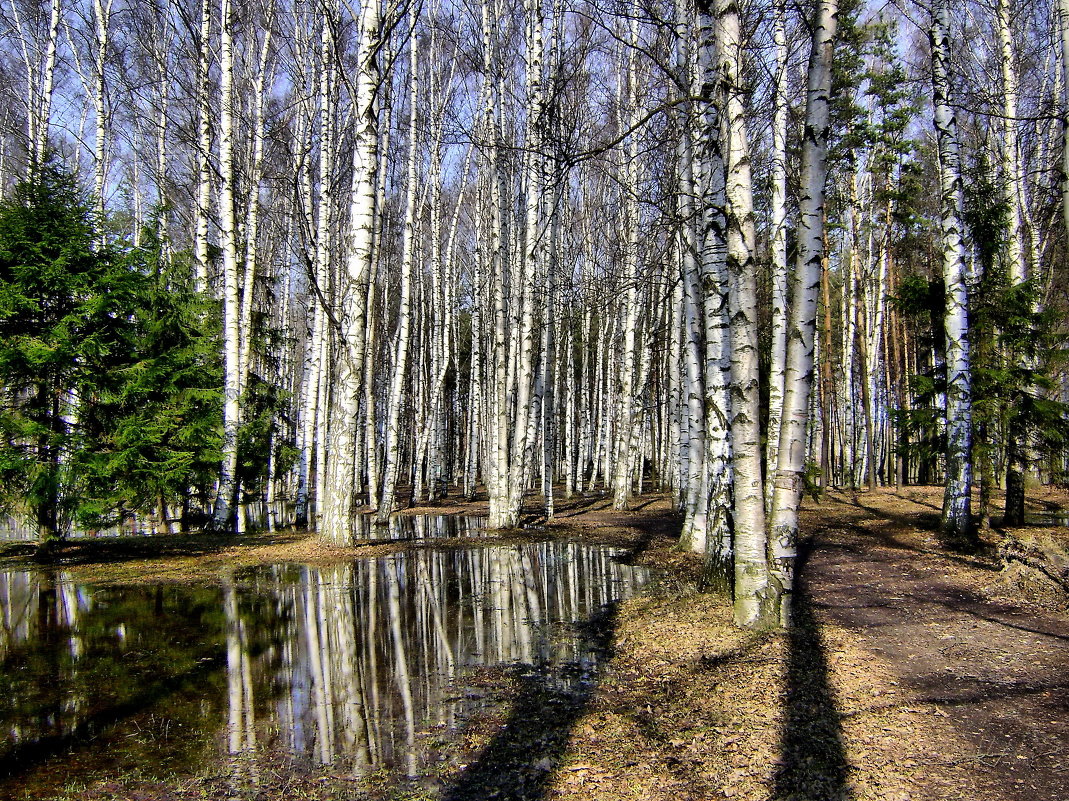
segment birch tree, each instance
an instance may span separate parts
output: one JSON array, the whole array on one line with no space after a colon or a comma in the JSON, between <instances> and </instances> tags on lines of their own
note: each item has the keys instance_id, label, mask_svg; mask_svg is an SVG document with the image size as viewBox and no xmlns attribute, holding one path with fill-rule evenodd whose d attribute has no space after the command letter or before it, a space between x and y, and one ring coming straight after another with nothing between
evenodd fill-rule
<instances>
[{"instance_id":1,"label":"birch tree","mask_svg":"<svg viewBox=\"0 0 1069 801\"><path fill-rule=\"evenodd\" d=\"M956 115L950 100L949 49L949 10L947 0L938 0L932 9L930 39L932 62L934 117L938 148L941 204L942 272L946 301L944 320L946 344L946 468L947 478L943 504L941 528L945 537L955 544L968 545L974 538L971 516L972 469L970 452L971 442L971 386L968 329L968 289L966 283L961 219L962 211L962 176Z\"/></svg>"},{"instance_id":2,"label":"birch tree","mask_svg":"<svg viewBox=\"0 0 1069 801\"><path fill-rule=\"evenodd\" d=\"M816 7L808 72L806 112L802 146L802 192L798 219L799 243L795 264L795 285L792 301L785 377L786 381L770 532L772 583L767 606L761 613L767 623L786 625L790 619L794 579L794 564L797 554L798 515L803 489L806 431L814 373L815 330L824 246L824 207L832 64L838 13L837 0L820 0Z\"/></svg>"},{"instance_id":3,"label":"birch tree","mask_svg":"<svg viewBox=\"0 0 1069 801\"><path fill-rule=\"evenodd\" d=\"M355 439L365 355L366 295L372 269L372 242L376 216L376 187L378 174L379 132L376 96L382 80L379 59L384 32L383 19L378 2L368 2L360 10L355 74L351 78L353 86L354 122L349 218L344 244L344 261L333 303L333 311L339 327L339 353L334 366L334 386L329 421L330 448L327 454L324 479L321 485L322 520L320 532L328 540L343 543L351 540L357 481Z\"/></svg>"},{"instance_id":4,"label":"birch tree","mask_svg":"<svg viewBox=\"0 0 1069 801\"><path fill-rule=\"evenodd\" d=\"M212 519L212 528L218 531L227 530L230 524L237 491L238 431L241 424L240 331L240 290L239 279L237 214L234 185L237 177L234 156L236 131L234 82L235 78L232 5L230 0L222 0L220 34L220 119L219 162L220 180L219 207L223 257L223 322L224 388L222 464Z\"/></svg>"},{"instance_id":5,"label":"birch tree","mask_svg":"<svg viewBox=\"0 0 1069 801\"><path fill-rule=\"evenodd\" d=\"M417 130L419 95L419 50L414 33L410 40L409 102L410 106L408 134L409 139L406 188L406 204L404 216L397 326L394 336L393 366L388 400L383 477L379 520L386 521L392 511L401 457L401 414L408 374L408 362L410 342L413 273L417 244L417 207L419 168L419 140Z\"/></svg>"}]
</instances>

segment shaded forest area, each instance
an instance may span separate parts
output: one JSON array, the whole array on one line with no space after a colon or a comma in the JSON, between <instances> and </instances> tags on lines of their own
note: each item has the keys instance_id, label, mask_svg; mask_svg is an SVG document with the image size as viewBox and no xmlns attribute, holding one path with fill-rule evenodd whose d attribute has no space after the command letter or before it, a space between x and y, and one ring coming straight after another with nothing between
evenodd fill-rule
<instances>
[{"instance_id":1,"label":"shaded forest area","mask_svg":"<svg viewBox=\"0 0 1069 801\"><path fill-rule=\"evenodd\" d=\"M679 544L704 557L707 582L732 588L736 623L758 629L787 623L791 611L801 496L834 488L945 484L941 529L946 545L969 552L990 522L1021 523L1028 484L1066 480L1065 271L1069 197L1065 94L1069 85L1069 9L1043 2L937 2L898 7L721 0L654 2L385 0L356 6L331 2L10 1L3 6L4 119L0 125L0 363L3 499L14 520L28 521L46 552L71 531L313 528L334 544L352 544L357 514L384 520L405 504L485 497L492 528L517 527L525 498L540 496L546 521L561 499L601 491L622 511L647 489L670 493L684 521Z\"/></svg>"}]
</instances>

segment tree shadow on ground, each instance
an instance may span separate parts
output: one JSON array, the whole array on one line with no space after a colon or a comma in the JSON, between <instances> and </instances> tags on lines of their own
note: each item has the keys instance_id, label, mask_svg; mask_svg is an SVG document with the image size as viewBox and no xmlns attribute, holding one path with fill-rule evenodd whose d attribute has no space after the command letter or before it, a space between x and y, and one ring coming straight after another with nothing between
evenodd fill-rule
<instances>
[{"instance_id":1,"label":"tree shadow on ground","mask_svg":"<svg viewBox=\"0 0 1069 801\"><path fill-rule=\"evenodd\" d=\"M527 665L517 671L518 688L506 722L474 760L452 782L443 793L443 801L481 801L485 799L508 799L512 801L535 801L546 797L554 772L559 766L566 751L572 731L593 700L604 666L612 657L612 643L617 621L618 603L604 606L580 627L580 653L593 653L593 661L568 665L563 673ZM624 564L633 564L658 536L678 536L681 521L673 512L665 513L642 520L640 536L617 559Z\"/></svg>"},{"instance_id":2,"label":"tree shadow on ground","mask_svg":"<svg viewBox=\"0 0 1069 801\"><path fill-rule=\"evenodd\" d=\"M846 801L852 797L848 782L849 766L842 737L841 717L829 681L827 655L805 577L805 568L812 546L809 541L801 545L797 561L792 625L788 637L787 693L784 729L781 736L781 767L775 778L775 798L779 801Z\"/></svg>"},{"instance_id":3,"label":"tree shadow on ground","mask_svg":"<svg viewBox=\"0 0 1069 801\"><path fill-rule=\"evenodd\" d=\"M893 512L876 506L864 504L856 497L852 500L852 505L866 512L868 516L866 519L889 520L904 529L917 529L932 532L943 546L939 549L925 548L901 541L894 532L854 525L857 532L877 538L885 547L931 555L977 569L993 572L1000 570L1000 566L990 561L994 551L982 542L978 550L957 547L953 544L944 542L939 532L940 518L939 514L922 512L914 514Z\"/></svg>"},{"instance_id":4,"label":"tree shadow on ground","mask_svg":"<svg viewBox=\"0 0 1069 801\"><path fill-rule=\"evenodd\" d=\"M585 623L581 635L582 649L589 649L596 657L592 663L569 665L563 674L535 666L523 666L518 673L519 687L507 721L478 756L453 782L444 793L444 801L480 801L484 799L508 799L512 801L534 801L545 797L554 772L566 751L572 729L590 704L597 686L601 665L611 657L611 643L616 621L616 604L610 604Z\"/></svg>"}]
</instances>

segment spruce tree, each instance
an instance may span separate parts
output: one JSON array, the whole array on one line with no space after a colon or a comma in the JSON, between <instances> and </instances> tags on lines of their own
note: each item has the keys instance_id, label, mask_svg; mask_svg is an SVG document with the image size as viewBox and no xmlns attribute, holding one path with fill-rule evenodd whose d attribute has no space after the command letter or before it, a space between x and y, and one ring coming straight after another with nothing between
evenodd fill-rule
<instances>
[{"instance_id":1,"label":"spruce tree","mask_svg":"<svg viewBox=\"0 0 1069 801\"><path fill-rule=\"evenodd\" d=\"M24 514L36 525L43 548L62 535L79 506L79 480L71 467L79 462L79 450L87 445L78 428L88 406L114 389L114 361L121 358L130 345L130 306L136 293L135 282L109 249L98 246L94 216L73 179L55 168L43 167L32 180L19 184L9 199L0 204L0 508L9 513Z\"/></svg>"}]
</instances>

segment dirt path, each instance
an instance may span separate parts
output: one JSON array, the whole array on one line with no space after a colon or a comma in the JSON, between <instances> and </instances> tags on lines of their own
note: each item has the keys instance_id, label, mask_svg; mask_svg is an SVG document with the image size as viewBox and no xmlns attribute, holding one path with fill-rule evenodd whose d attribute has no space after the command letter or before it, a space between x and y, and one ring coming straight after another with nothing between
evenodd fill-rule
<instances>
[{"instance_id":1,"label":"dirt path","mask_svg":"<svg viewBox=\"0 0 1069 801\"><path fill-rule=\"evenodd\" d=\"M803 528L809 539L803 553L794 627L785 634L754 638L730 626L730 609L714 596L682 592L630 602L620 610L611 672L576 726L548 790L536 798L665 801L710 801L718 798L791 801L1066 801L1069 793L1069 617L1005 597L1009 588L994 556L964 557L946 553L933 537L940 502L938 488L916 488L898 494L886 490L856 495L836 493L806 510ZM666 531L651 541L644 557L655 563L673 558Z\"/></svg>"},{"instance_id":2,"label":"dirt path","mask_svg":"<svg viewBox=\"0 0 1069 801\"><path fill-rule=\"evenodd\" d=\"M916 491L912 501L887 494L841 497L833 514L810 515L816 538L804 570L817 623L838 626L856 636L855 645L874 656L898 683L897 705L931 709L949 725L957 742L945 742L932 759L946 758L968 766L975 777L975 789L985 788L992 797L1028 801L1069 799L1069 624L1064 615L1046 613L1024 604L992 597L997 576L990 561L951 556L939 550L931 534L915 524L930 521L931 492ZM946 797L935 780L923 797Z\"/></svg>"}]
</instances>

